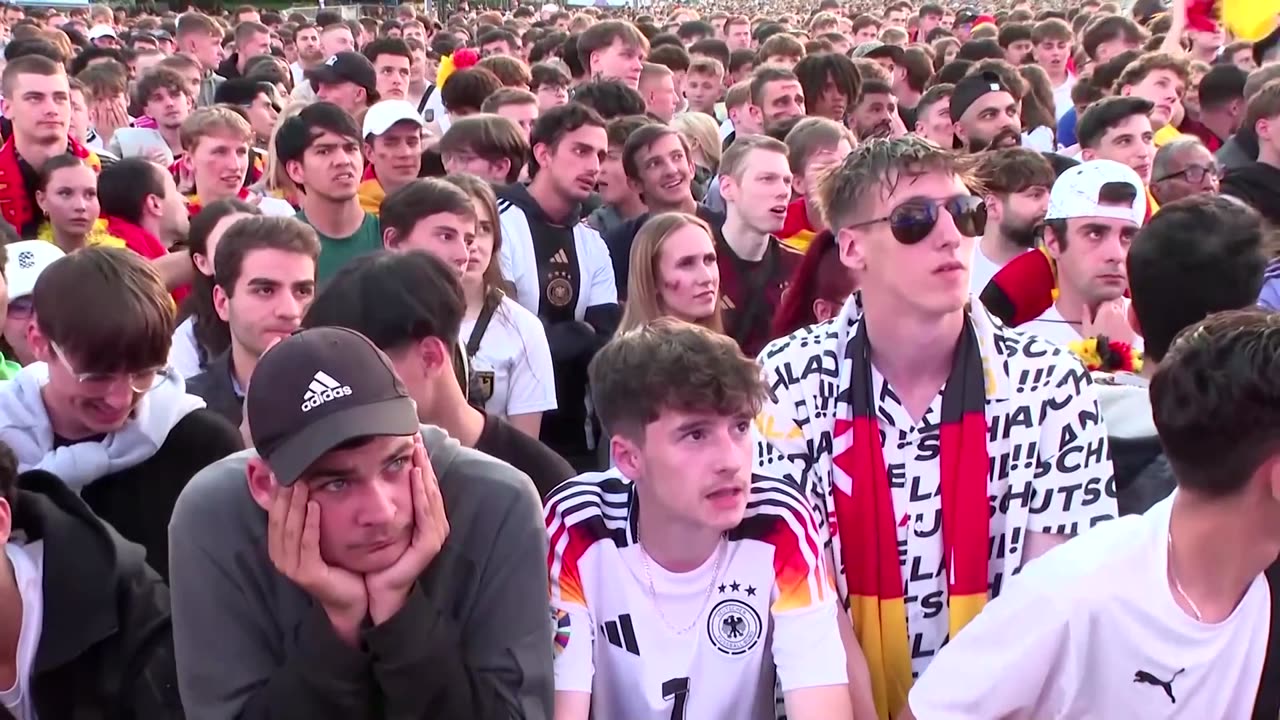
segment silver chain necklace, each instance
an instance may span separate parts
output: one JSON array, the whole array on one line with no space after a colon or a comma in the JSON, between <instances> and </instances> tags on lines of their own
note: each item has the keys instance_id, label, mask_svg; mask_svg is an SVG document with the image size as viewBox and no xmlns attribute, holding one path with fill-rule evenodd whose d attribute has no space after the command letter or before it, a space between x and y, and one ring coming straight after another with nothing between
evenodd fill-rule
<instances>
[{"instance_id":1,"label":"silver chain necklace","mask_svg":"<svg viewBox=\"0 0 1280 720\"><path fill-rule=\"evenodd\" d=\"M1202 614L1197 605L1187 594L1183 589L1178 579L1173 565L1172 548L1173 549L1171 531L1167 536L1167 542L1168 548L1167 552L1169 559L1169 574L1175 589L1178 594L1189 606L1195 618L1199 622L1203 622L1202 618Z\"/></svg>"},{"instance_id":2,"label":"silver chain necklace","mask_svg":"<svg viewBox=\"0 0 1280 720\"><path fill-rule=\"evenodd\" d=\"M716 584L721 563L723 559L727 545L721 537L717 544L717 552L712 571L712 576L704 596L702 603L694 617L693 622L682 628L677 628L666 617L659 603L649 564L649 556L642 542L638 543L643 567L648 586L648 590L651 601L660 619L668 629L677 635L683 635L694 629L699 623L703 612L706 608Z\"/></svg>"}]
</instances>

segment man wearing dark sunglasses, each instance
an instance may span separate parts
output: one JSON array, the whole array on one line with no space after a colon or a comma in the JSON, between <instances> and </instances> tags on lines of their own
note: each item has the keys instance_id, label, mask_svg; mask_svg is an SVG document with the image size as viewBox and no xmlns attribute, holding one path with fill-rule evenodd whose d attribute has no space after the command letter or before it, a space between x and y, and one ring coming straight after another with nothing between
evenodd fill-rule
<instances>
[{"instance_id":1,"label":"man wearing dark sunglasses","mask_svg":"<svg viewBox=\"0 0 1280 720\"><path fill-rule=\"evenodd\" d=\"M1043 233L1044 246L1055 264L1058 295L1056 301L1037 318L1020 326L1021 330L1041 337L1063 347L1082 338L1105 336L1110 340L1128 343L1141 350L1142 340L1127 322L1128 303L1124 296L1128 286L1126 259L1130 244L1143 223L1146 202L1141 180L1132 169L1113 161L1095 159L1068 170L1053 185Z\"/></svg>"},{"instance_id":2,"label":"man wearing dark sunglasses","mask_svg":"<svg viewBox=\"0 0 1280 720\"><path fill-rule=\"evenodd\" d=\"M1153 178L1150 188L1152 194L1161 206L1186 197L1202 194L1214 194L1218 192L1222 173L1213 155L1200 139L1190 136L1186 136L1163 146L1157 151L1153 166Z\"/></svg>"},{"instance_id":3,"label":"man wearing dark sunglasses","mask_svg":"<svg viewBox=\"0 0 1280 720\"><path fill-rule=\"evenodd\" d=\"M1020 102L994 72L982 72L964 78L957 84L950 101L950 116L955 125L956 135L968 152L975 153L989 149L1020 146L1021 142Z\"/></svg>"},{"instance_id":4,"label":"man wearing dark sunglasses","mask_svg":"<svg viewBox=\"0 0 1280 720\"><path fill-rule=\"evenodd\" d=\"M1105 431L1088 373L1069 352L1004 326L969 295L969 268L976 240L985 230L986 208L967 188L971 182L957 154L918 137L866 141L851 153L822 187L820 200L839 245L841 263L860 274L860 290L833 320L771 343L759 355L771 391L756 426L755 475L786 480L806 491L817 512L840 594L867 658L878 712L884 718L903 711L913 675L923 673L953 631L964 626L1017 568L1117 512Z\"/></svg>"}]
</instances>

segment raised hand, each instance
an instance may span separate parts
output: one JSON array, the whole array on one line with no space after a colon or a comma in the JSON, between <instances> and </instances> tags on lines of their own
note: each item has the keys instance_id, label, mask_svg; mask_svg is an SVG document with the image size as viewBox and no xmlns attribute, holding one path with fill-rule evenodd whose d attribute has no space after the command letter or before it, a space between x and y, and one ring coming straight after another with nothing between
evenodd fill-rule
<instances>
[{"instance_id":1,"label":"raised hand","mask_svg":"<svg viewBox=\"0 0 1280 720\"><path fill-rule=\"evenodd\" d=\"M368 610L368 598L364 580L360 575L327 564L320 554L320 504L309 500L308 487L300 482L288 488L277 488L268 515L268 554L276 569L300 587L322 606L340 637L353 646L357 643L360 626Z\"/></svg>"},{"instance_id":2,"label":"raised hand","mask_svg":"<svg viewBox=\"0 0 1280 720\"><path fill-rule=\"evenodd\" d=\"M413 529L409 547L391 566L377 573L366 575L365 580L369 603L369 613L374 624L380 624L399 611L413 585L438 554L449 534L449 526L437 479L420 437L415 440L410 478L413 507Z\"/></svg>"},{"instance_id":3,"label":"raised hand","mask_svg":"<svg viewBox=\"0 0 1280 720\"><path fill-rule=\"evenodd\" d=\"M1136 338L1136 333L1128 322L1126 304L1122 298L1101 303L1095 312L1085 306L1082 316L1082 336L1087 337L1107 336L1108 340L1132 344Z\"/></svg>"}]
</instances>

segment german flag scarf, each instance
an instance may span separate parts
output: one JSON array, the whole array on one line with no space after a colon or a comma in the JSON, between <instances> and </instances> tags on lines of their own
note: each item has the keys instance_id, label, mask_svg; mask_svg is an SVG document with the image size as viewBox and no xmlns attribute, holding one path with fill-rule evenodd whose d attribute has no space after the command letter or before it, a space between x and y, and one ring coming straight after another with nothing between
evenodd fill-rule
<instances>
[{"instance_id":1,"label":"german flag scarf","mask_svg":"<svg viewBox=\"0 0 1280 720\"><path fill-rule=\"evenodd\" d=\"M14 137L11 135L0 149L0 217L12 225L21 233L24 227L36 220L40 211L31 201L21 171ZM69 140L67 152L82 160L96 172L100 171L101 165L98 156L75 140Z\"/></svg>"},{"instance_id":2,"label":"german flag scarf","mask_svg":"<svg viewBox=\"0 0 1280 720\"><path fill-rule=\"evenodd\" d=\"M869 666L874 697L880 719L902 712L912 683L912 666L899 552L897 522L902 511L894 508L875 405L865 316L846 350L846 362L851 362L851 419L838 418L835 423L836 437L852 432L850 446L834 458L833 504L841 543L853 627ZM972 320L967 312L965 326L942 396L939 469L941 484L943 561L947 569L949 636L954 637L984 606L988 593L989 510L987 493L988 463L984 370L978 339Z\"/></svg>"}]
</instances>

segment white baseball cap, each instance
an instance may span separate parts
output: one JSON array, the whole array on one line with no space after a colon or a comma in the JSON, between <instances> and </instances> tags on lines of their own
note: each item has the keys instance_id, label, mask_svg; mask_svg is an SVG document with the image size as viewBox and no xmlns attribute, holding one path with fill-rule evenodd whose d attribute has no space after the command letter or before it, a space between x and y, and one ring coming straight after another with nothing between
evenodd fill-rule
<instances>
[{"instance_id":1,"label":"white baseball cap","mask_svg":"<svg viewBox=\"0 0 1280 720\"><path fill-rule=\"evenodd\" d=\"M1101 159L1095 159L1070 168L1057 178L1051 190L1046 220L1053 220L1096 217L1130 221L1141 227L1146 214L1147 198L1143 182L1133 169L1116 161ZM1101 202L1101 196L1104 185L1124 184L1132 186L1134 194L1132 202L1124 205Z\"/></svg>"},{"instance_id":2,"label":"white baseball cap","mask_svg":"<svg viewBox=\"0 0 1280 720\"><path fill-rule=\"evenodd\" d=\"M4 272L8 285L10 299L18 299L32 294L38 277L46 268L65 255L63 251L52 243L41 240L25 240L8 244L5 248L7 255Z\"/></svg>"},{"instance_id":3,"label":"white baseball cap","mask_svg":"<svg viewBox=\"0 0 1280 720\"><path fill-rule=\"evenodd\" d=\"M88 33L88 39L92 41L109 36L118 39L118 35L110 25L98 24L91 28Z\"/></svg>"},{"instance_id":4,"label":"white baseball cap","mask_svg":"<svg viewBox=\"0 0 1280 720\"><path fill-rule=\"evenodd\" d=\"M426 122L413 104L404 100L391 99L378 102L368 109L364 118L362 132L363 137L378 136L386 132L396 123L404 121L411 121L417 123L421 128L426 128Z\"/></svg>"}]
</instances>

